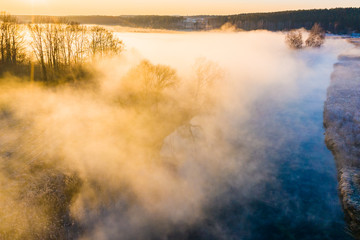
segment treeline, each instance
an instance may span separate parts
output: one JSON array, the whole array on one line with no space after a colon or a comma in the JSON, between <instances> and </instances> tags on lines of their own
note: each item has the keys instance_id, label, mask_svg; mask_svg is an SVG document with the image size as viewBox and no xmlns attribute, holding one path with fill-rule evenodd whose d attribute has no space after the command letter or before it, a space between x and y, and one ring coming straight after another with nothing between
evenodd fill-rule
<instances>
[{"instance_id":1,"label":"treeline","mask_svg":"<svg viewBox=\"0 0 360 240\"><path fill-rule=\"evenodd\" d=\"M333 9L307 10L289 11L266 13L244 14L229 16L219 16L209 19L209 24L215 27L219 27L228 22L229 22L244 30L249 30L264 29L274 31L280 31L300 28L311 29L315 23L319 23L325 31L337 34L345 34L355 32L360 32L360 8L337 8Z\"/></svg>"},{"instance_id":2,"label":"treeline","mask_svg":"<svg viewBox=\"0 0 360 240\"><path fill-rule=\"evenodd\" d=\"M194 16L190 17L176 16L74 16L68 17L70 20L84 24L120 25L130 27L153 28L176 30L182 30L189 29L187 23L187 19L193 19L194 21L205 22L201 27L197 27L191 30L204 30L220 28L224 24L228 22L244 30L251 30L264 29L272 31L280 31L301 28L310 29L315 23L319 23L327 32L339 34L344 34L354 32L360 32L360 8L336 8L334 9L322 9L290 11L275 12L269 13L256 13L221 16ZM31 16L20 16L25 23L31 21ZM193 26L199 26L195 24Z\"/></svg>"},{"instance_id":3,"label":"treeline","mask_svg":"<svg viewBox=\"0 0 360 240\"><path fill-rule=\"evenodd\" d=\"M183 27L183 22L185 18L181 16L129 16L127 17L120 17L120 20L124 22L129 22L128 26L133 27L151 28L166 29L171 29L169 30L178 29L182 29Z\"/></svg>"},{"instance_id":4,"label":"treeline","mask_svg":"<svg viewBox=\"0 0 360 240\"><path fill-rule=\"evenodd\" d=\"M166 29L179 30L183 29L183 23L186 17L178 16L161 16L151 15L147 16L146 15L142 16L77 16L57 17L58 20L65 19L82 24L112 25L118 25L128 27L151 28L162 29ZM34 16L36 17L28 16L18 16L21 21L25 23L32 22L44 23L53 21L54 17L46 16Z\"/></svg>"},{"instance_id":5,"label":"treeline","mask_svg":"<svg viewBox=\"0 0 360 240\"><path fill-rule=\"evenodd\" d=\"M64 76L68 73L74 73L75 70L82 70L84 65L98 56L113 55L119 54L123 49L123 43L114 36L113 32L97 26L93 27L82 26L66 19L47 18L47 22L40 23L39 21L25 25L19 23L18 19L8 14L3 13L0 17L0 51L1 73L13 69L17 75L21 69L28 69L32 66L31 73L35 69L40 69L41 75L36 78L45 81L54 81Z\"/></svg>"}]
</instances>

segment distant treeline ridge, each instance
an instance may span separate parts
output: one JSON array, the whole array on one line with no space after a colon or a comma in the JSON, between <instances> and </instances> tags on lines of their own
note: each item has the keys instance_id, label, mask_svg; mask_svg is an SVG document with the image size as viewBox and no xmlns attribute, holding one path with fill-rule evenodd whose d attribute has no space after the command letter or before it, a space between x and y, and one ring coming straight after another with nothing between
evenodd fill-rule
<instances>
[{"instance_id":1,"label":"distant treeline ridge","mask_svg":"<svg viewBox=\"0 0 360 240\"><path fill-rule=\"evenodd\" d=\"M307 10L287 11L267 13L255 13L221 16L187 16L137 16L66 16L69 20L83 24L118 25L128 27L134 27L178 30L208 30L220 28L224 23L230 23L243 30L252 30L263 29L273 31L279 31L302 28L310 29L316 23L320 23L323 29L330 33L341 34L357 33L360 32L360 8L336 8L334 9L321 9ZM33 20L35 17L27 16L18 16L22 21L27 23ZM47 17L36 17L37 21L47 21Z\"/></svg>"}]
</instances>

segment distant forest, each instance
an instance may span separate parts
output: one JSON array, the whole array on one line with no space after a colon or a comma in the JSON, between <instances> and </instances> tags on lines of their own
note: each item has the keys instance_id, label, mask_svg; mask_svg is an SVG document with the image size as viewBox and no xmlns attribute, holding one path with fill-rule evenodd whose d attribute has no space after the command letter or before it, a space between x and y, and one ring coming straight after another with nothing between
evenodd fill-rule
<instances>
[{"instance_id":1,"label":"distant forest","mask_svg":"<svg viewBox=\"0 0 360 240\"><path fill-rule=\"evenodd\" d=\"M280 31L298 28L302 28L310 29L315 23L319 23L328 33L343 34L356 33L360 33L360 8L336 8L334 9L321 9L307 10L287 11L267 13L255 13L221 16L154 16L65 16L69 20L83 24L117 25L127 27L133 27L150 28L174 30L208 30L220 28L224 23L230 23L243 30L251 30L264 29L272 31ZM29 22L35 19L39 22L46 22L49 18L42 16L33 18L30 16L18 16L24 22Z\"/></svg>"}]
</instances>

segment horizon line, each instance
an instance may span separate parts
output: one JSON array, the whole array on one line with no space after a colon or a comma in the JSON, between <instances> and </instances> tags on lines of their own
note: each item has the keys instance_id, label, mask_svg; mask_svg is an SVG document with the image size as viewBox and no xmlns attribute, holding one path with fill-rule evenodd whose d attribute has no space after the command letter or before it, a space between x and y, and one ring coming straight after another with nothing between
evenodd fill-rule
<instances>
[{"instance_id":1,"label":"horizon line","mask_svg":"<svg viewBox=\"0 0 360 240\"><path fill-rule=\"evenodd\" d=\"M246 12L231 14L196 14L192 15L186 14L188 15L174 14L126 14L114 15L92 14L77 14L67 15L57 14L53 15L43 14L13 14L9 12L5 11L0 11L0 12L4 12L15 16L38 16L59 17L84 17L88 16L97 17L110 17L131 16L161 16L182 17L186 17L207 16L232 16L250 14L267 14L272 13L293 12L299 11L320 10L325 10L346 9L360 9L360 7L334 7L332 8L312 8L292 9L284 10L272 11Z\"/></svg>"}]
</instances>

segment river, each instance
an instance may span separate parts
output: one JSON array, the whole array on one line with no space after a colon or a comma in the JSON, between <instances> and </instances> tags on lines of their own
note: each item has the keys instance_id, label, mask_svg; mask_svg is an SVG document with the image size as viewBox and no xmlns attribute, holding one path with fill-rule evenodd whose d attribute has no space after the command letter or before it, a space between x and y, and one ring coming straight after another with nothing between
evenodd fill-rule
<instances>
[{"instance_id":1,"label":"river","mask_svg":"<svg viewBox=\"0 0 360 240\"><path fill-rule=\"evenodd\" d=\"M175 68L183 79L191 80L193 65L197 58L205 58L218 64L225 71L223 106L216 114L214 124L218 126L227 142L234 149L236 161L241 162L237 176L224 180L222 192L214 195L213 200L206 206L204 219L197 224L179 230L174 230L171 239L331 239L351 239L347 231L337 189L337 175L333 156L324 144L323 107L331 73L339 53L352 47L342 39L328 39L322 49L294 51L287 49L284 42L284 34L261 31L246 33L116 33L124 42L128 52L141 58L145 58L157 64L166 64ZM228 155L220 156L225 163ZM199 125L208 120L198 120Z\"/></svg>"}]
</instances>

